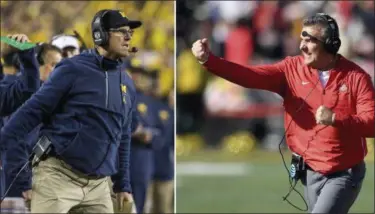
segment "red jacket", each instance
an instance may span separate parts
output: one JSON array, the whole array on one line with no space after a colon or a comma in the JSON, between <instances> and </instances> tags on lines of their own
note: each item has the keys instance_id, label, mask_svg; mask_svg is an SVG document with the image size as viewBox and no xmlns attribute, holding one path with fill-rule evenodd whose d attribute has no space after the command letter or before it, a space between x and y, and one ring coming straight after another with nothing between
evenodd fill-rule
<instances>
[{"instance_id":1,"label":"red jacket","mask_svg":"<svg viewBox=\"0 0 375 214\"><path fill-rule=\"evenodd\" d=\"M302 156L312 169L321 173L326 174L350 168L362 161L367 153L365 137L375 137L374 104L375 93L370 76L357 65L340 55L335 68L331 70L329 79L325 88L320 83L318 71L305 65L302 56L288 57L276 64L245 67L222 59L210 54L207 62L203 64L207 70L219 76L244 87L267 90L277 93L284 98L285 120L284 124L286 129L292 119L286 134L286 139L290 150ZM315 117L316 110L321 104L333 110L336 115L334 124L330 126L316 124Z\"/></svg>"}]
</instances>

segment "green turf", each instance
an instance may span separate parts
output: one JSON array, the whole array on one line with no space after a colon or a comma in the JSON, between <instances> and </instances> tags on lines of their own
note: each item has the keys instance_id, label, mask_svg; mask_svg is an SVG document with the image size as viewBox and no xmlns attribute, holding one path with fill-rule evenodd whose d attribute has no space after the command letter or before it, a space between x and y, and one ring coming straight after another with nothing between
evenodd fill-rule
<instances>
[{"instance_id":1,"label":"green turf","mask_svg":"<svg viewBox=\"0 0 375 214\"><path fill-rule=\"evenodd\" d=\"M302 212L292 207L286 202L281 199L287 193L288 189L287 173L282 164L279 153L269 152L261 152L257 151L245 156L237 156L216 152L205 151L186 157L179 157L177 168L177 213L237 213L241 212L245 213L300 213ZM217 163L245 163L246 168L251 172L242 175L231 176L215 175L185 175L179 168L179 164L188 163L192 161L208 162ZM367 174L359 197L350 212L353 213L374 213L374 166L371 162L367 164ZM304 204L297 194L293 192L289 199L299 207L304 208ZM288 155L286 160L288 164L290 159ZM302 194L301 185L297 185Z\"/></svg>"}]
</instances>

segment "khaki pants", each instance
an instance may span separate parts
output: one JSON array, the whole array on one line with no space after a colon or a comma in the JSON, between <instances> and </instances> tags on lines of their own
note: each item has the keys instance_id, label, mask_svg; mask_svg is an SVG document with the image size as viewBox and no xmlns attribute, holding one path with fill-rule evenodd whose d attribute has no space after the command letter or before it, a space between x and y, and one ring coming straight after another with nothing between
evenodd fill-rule
<instances>
[{"instance_id":1,"label":"khaki pants","mask_svg":"<svg viewBox=\"0 0 375 214\"><path fill-rule=\"evenodd\" d=\"M147 194L147 197L145 209L145 213L174 213L173 210L174 209L173 202L174 185L174 181L170 181L153 181L151 185L149 186Z\"/></svg>"},{"instance_id":2,"label":"khaki pants","mask_svg":"<svg viewBox=\"0 0 375 214\"><path fill-rule=\"evenodd\" d=\"M90 179L82 174L74 170L67 164L61 160L51 157L50 157L44 161L40 162L38 166L33 169L32 195L31 206L31 212L36 213L113 213L113 207L110 195L110 191L108 185L108 178Z\"/></svg>"}]
</instances>

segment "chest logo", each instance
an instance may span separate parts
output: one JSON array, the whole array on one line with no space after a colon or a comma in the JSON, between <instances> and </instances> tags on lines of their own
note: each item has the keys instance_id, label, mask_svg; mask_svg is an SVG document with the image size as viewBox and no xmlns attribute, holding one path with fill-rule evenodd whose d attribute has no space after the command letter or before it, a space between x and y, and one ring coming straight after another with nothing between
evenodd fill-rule
<instances>
[{"instance_id":1,"label":"chest logo","mask_svg":"<svg viewBox=\"0 0 375 214\"><path fill-rule=\"evenodd\" d=\"M339 91L345 93L343 92L347 92L348 89L346 85L347 84L343 84L339 89Z\"/></svg>"},{"instance_id":2,"label":"chest logo","mask_svg":"<svg viewBox=\"0 0 375 214\"><path fill-rule=\"evenodd\" d=\"M306 85L310 83L311 82L302 81L302 85Z\"/></svg>"},{"instance_id":3,"label":"chest logo","mask_svg":"<svg viewBox=\"0 0 375 214\"><path fill-rule=\"evenodd\" d=\"M126 95L125 95L127 92L127 86L123 84L121 84L122 99L123 103L127 104L126 103Z\"/></svg>"},{"instance_id":4,"label":"chest logo","mask_svg":"<svg viewBox=\"0 0 375 214\"><path fill-rule=\"evenodd\" d=\"M139 111L141 114L145 114L147 111L147 106L143 103L139 103L137 106L138 113Z\"/></svg>"},{"instance_id":5,"label":"chest logo","mask_svg":"<svg viewBox=\"0 0 375 214\"><path fill-rule=\"evenodd\" d=\"M127 92L127 88L126 85L122 84L121 85L121 89L122 93L126 93Z\"/></svg>"},{"instance_id":6,"label":"chest logo","mask_svg":"<svg viewBox=\"0 0 375 214\"><path fill-rule=\"evenodd\" d=\"M159 112L159 115L160 119L164 121L168 119L169 117L169 113L167 111L163 110Z\"/></svg>"}]
</instances>

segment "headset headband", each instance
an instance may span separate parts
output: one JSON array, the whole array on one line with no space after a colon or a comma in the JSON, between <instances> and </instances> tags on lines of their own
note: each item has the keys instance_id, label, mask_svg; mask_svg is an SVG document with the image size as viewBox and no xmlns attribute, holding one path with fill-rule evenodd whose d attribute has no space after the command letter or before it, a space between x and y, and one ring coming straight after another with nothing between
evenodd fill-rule
<instances>
[{"instance_id":1,"label":"headset headband","mask_svg":"<svg viewBox=\"0 0 375 214\"><path fill-rule=\"evenodd\" d=\"M336 54L338 51L341 45L341 41L339 37L339 31L337 22L330 16L324 13L319 13L316 15L323 17L327 22L329 34L329 38L326 38L324 45L327 51L333 54Z\"/></svg>"},{"instance_id":2,"label":"headset headband","mask_svg":"<svg viewBox=\"0 0 375 214\"><path fill-rule=\"evenodd\" d=\"M324 18L327 22L329 28L330 34L331 39L338 38L339 38L339 33L338 26L336 22L332 17L327 14L323 13L318 13L318 15Z\"/></svg>"}]
</instances>

